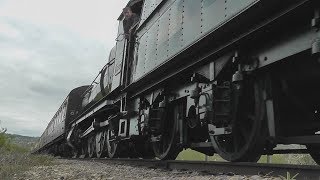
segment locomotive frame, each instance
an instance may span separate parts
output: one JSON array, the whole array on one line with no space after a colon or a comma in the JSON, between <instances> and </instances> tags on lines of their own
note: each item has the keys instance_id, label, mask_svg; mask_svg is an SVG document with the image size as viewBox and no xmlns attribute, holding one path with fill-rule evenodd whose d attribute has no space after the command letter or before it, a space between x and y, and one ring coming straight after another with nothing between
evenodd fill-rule
<instances>
[{"instance_id":1,"label":"locomotive frame","mask_svg":"<svg viewBox=\"0 0 320 180\"><path fill-rule=\"evenodd\" d=\"M320 3L315 0L245 0L241 1L225 0L131 0L128 4L134 12L141 15L141 19L128 40L124 38L122 25L123 15L119 15L119 28L115 47L111 50L108 63L81 97L82 103L82 111L66 125L61 144L68 144L69 150L52 150L53 146L39 145L35 151L40 152L50 149L55 154L63 154L59 151L67 151L75 156L104 157L132 157L168 159L174 159L182 149L190 148L208 155L218 154L227 161L257 161L262 154L303 152L310 153L316 162L320 164L320 139L318 133L320 129L319 103L320 57ZM277 144L299 144L306 145L307 149L293 149L275 150Z\"/></svg>"}]
</instances>

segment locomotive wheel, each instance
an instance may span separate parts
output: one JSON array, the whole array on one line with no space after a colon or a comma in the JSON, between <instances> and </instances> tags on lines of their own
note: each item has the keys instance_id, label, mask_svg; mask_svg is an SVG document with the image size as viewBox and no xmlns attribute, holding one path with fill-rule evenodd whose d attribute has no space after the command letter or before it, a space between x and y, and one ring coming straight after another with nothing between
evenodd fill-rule
<instances>
[{"instance_id":1,"label":"locomotive wheel","mask_svg":"<svg viewBox=\"0 0 320 180\"><path fill-rule=\"evenodd\" d=\"M110 129L107 130L106 141L107 147L108 157L113 158L114 158L118 157L117 146L118 148L118 143L114 140L112 140L110 139L112 135L112 130Z\"/></svg>"},{"instance_id":2,"label":"locomotive wheel","mask_svg":"<svg viewBox=\"0 0 320 180\"><path fill-rule=\"evenodd\" d=\"M319 165L320 165L320 145L318 144L314 144L310 145L307 145L307 149L308 149L310 155L315 162Z\"/></svg>"},{"instance_id":3,"label":"locomotive wheel","mask_svg":"<svg viewBox=\"0 0 320 180\"><path fill-rule=\"evenodd\" d=\"M97 133L95 137L96 139L95 138L96 150L96 154L97 158L101 158L106 156L107 149L106 151L106 147L107 148L105 141L106 143L106 133L108 132L104 131L101 131Z\"/></svg>"},{"instance_id":4,"label":"locomotive wheel","mask_svg":"<svg viewBox=\"0 0 320 180\"><path fill-rule=\"evenodd\" d=\"M238 110L231 123L232 130L232 134L213 136L210 137L215 150L222 158L228 161L237 162L254 162L258 161L261 156L265 143L265 139L267 134L266 119L265 106L264 102L263 97L262 85L256 82L245 82L249 84L244 85L242 91L241 95L234 99L233 104L237 106Z\"/></svg>"},{"instance_id":5,"label":"locomotive wheel","mask_svg":"<svg viewBox=\"0 0 320 180\"><path fill-rule=\"evenodd\" d=\"M88 139L87 145L88 151L88 155L91 159L92 158L95 156L95 136L93 135L94 136L90 136Z\"/></svg>"},{"instance_id":6,"label":"locomotive wheel","mask_svg":"<svg viewBox=\"0 0 320 180\"><path fill-rule=\"evenodd\" d=\"M176 106L172 112L172 108L168 108L170 112L167 114L167 118L165 118L164 127L162 132L158 141L152 143L153 150L156 157L162 160L174 160L177 156L180 153L181 149L177 144L178 143L178 139L177 139L179 134L178 127L178 106Z\"/></svg>"}]
</instances>

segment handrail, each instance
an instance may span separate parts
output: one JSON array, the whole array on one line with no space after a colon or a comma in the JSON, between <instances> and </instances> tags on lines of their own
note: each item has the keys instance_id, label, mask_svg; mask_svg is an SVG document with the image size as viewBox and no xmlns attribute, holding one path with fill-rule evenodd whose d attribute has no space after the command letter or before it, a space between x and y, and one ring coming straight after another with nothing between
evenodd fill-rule
<instances>
[{"instance_id":1,"label":"handrail","mask_svg":"<svg viewBox=\"0 0 320 180\"><path fill-rule=\"evenodd\" d=\"M103 66L103 67L99 72L95 78L92 82L84 92L81 96L82 97L84 97L85 94L92 89L93 85L94 84L98 84L96 81L96 80L102 72L103 70L103 68L104 70L106 66L110 64L108 62L107 64Z\"/></svg>"},{"instance_id":2,"label":"handrail","mask_svg":"<svg viewBox=\"0 0 320 180\"><path fill-rule=\"evenodd\" d=\"M119 34L115 40L116 42L121 41L125 39L126 38L124 38L126 34L124 33L120 34ZM124 37L120 40L119 39L120 36L122 36Z\"/></svg>"}]
</instances>

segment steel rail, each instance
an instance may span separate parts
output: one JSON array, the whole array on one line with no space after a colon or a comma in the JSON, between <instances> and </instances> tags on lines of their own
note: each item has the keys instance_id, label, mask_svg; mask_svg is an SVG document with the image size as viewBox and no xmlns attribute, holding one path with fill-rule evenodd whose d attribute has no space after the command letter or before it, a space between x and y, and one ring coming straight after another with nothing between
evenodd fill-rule
<instances>
[{"instance_id":1,"label":"steel rail","mask_svg":"<svg viewBox=\"0 0 320 180\"><path fill-rule=\"evenodd\" d=\"M281 176L286 177L288 173L292 177L296 175L295 179L299 180L300 179L309 180L320 179L320 166L304 165L275 164L238 162L236 163L226 162L204 161L195 161L173 160L164 161L152 159L129 159L121 158L111 159L107 158L99 159L95 158L91 159L84 158L77 159L75 160L85 161L89 161L103 163L108 163L121 164L133 166L141 166L158 169L176 170L189 171L195 171L200 172L211 175L241 175L245 176L254 175L277 177Z\"/></svg>"}]
</instances>

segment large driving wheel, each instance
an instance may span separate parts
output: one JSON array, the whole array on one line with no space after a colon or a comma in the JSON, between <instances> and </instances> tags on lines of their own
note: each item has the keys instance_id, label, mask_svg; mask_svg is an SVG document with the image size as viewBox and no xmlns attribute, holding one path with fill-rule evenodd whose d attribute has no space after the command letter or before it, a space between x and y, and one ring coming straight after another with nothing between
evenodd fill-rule
<instances>
[{"instance_id":1,"label":"large driving wheel","mask_svg":"<svg viewBox=\"0 0 320 180\"><path fill-rule=\"evenodd\" d=\"M95 136L93 135L89 137L88 140L87 144L88 146L87 145L88 149L88 155L91 159L92 158L95 156Z\"/></svg>"},{"instance_id":2,"label":"large driving wheel","mask_svg":"<svg viewBox=\"0 0 320 180\"><path fill-rule=\"evenodd\" d=\"M114 131L109 128L108 127L106 138L107 147L107 151L108 157L113 158L119 157L118 156L118 143L111 137L114 137Z\"/></svg>"},{"instance_id":3,"label":"large driving wheel","mask_svg":"<svg viewBox=\"0 0 320 180\"><path fill-rule=\"evenodd\" d=\"M260 157L262 153L265 143L265 139L267 130L266 121L265 104L263 98L263 91L262 84L256 82L252 82L246 81L242 86L241 90L235 86L232 91L232 105L236 110L230 123L232 130L231 134L227 134L214 136L211 135L211 140L215 150L222 158L228 161L247 162L256 162Z\"/></svg>"},{"instance_id":4,"label":"large driving wheel","mask_svg":"<svg viewBox=\"0 0 320 180\"><path fill-rule=\"evenodd\" d=\"M158 136L158 141L153 142L152 145L154 153L156 157L162 160L175 159L180 152L182 148L177 145L178 141L178 137L179 133L178 128L178 118L180 112L181 114L181 109L178 105L174 108L167 108L168 113L165 116L167 117L163 119L163 126L162 130L161 135Z\"/></svg>"},{"instance_id":5,"label":"large driving wheel","mask_svg":"<svg viewBox=\"0 0 320 180\"><path fill-rule=\"evenodd\" d=\"M104 131L101 131L97 133L95 139L96 137L95 141L96 145L96 152L95 150L97 158L101 158L106 156L107 152L106 137L107 131L103 130Z\"/></svg>"}]
</instances>

